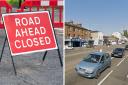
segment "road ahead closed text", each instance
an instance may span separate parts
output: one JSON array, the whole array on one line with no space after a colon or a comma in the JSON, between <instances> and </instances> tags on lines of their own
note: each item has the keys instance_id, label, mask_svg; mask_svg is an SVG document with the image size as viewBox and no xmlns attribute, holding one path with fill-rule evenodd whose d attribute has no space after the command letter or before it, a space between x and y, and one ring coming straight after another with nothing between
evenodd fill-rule
<instances>
[{"instance_id":1,"label":"road ahead closed text","mask_svg":"<svg viewBox=\"0 0 128 85\"><path fill-rule=\"evenodd\" d=\"M4 21L5 26L9 41L9 44L11 49L12 55L15 55L25 53L31 52L44 50L55 49L57 48L56 44L53 30L52 25L51 25L49 16L48 12L31 12L33 13L28 13L14 14L6 15L8 14L3 15Z\"/></svg>"},{"instance_id":2,"label":"road ahead closed text","mask_svg":"<svg viewBox=\"0 0 128 85\"><path fill-rule=\"evenodd\" d=\"M16 49L17 48L24 48L36 46L48 44L52 43L51 42L51 40L49 36L39 37L35 37L34 36L39 35L39 36L42 35L46 35L46 28L44 27L36 27L32 28L33 27L29 28L17 28L16 31L16 38L21 37L25 37L32 36L34 37L32 39L30 38L29 38L25 40L20 39L22 40L18 40L18 39L14 41ZM20 27L24 26L28 26L29 24L29 26L34 25L34 26L40 24L40 18L38 17L30 17L27 19L28 18L24 18L18 19L20 18L15 18L15 22L16 26Z\"/></svg>"}]
</instances>

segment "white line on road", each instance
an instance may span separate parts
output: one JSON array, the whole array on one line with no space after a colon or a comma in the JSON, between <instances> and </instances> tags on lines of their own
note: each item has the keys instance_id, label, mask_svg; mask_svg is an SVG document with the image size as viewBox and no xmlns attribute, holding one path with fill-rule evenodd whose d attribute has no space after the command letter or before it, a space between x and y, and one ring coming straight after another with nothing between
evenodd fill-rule
<instances>
[{"instance_id":1,"label":"white line on road","mask_svg":"<svg viewBox=\"0 0 128 85\"><path fill-rule=\"evenodd\" d=\"M122 59L116 66L119 66L128 56L128 55Z\"/></svg>"},{"instance_id":2,"label":"white line on road","mask_svg":"<svg viewBox=\"0 0 128 85\"><path fill-rule=\"evenodd\" d=\"M109 76L113 71L114 70L111 70L99 83L96 85L101 85ZM128 54L126 58L125 56L116 66L119 66L128 56ZM114 57L111 57L112 60ZM128 74L126 77L128 78Z\"/></svg>"},{"instance_id":3,"label":"white line on road","mask_svg":"<svg viewBox=\"0 0 128 85\"><path fill-rule=\"evenodd\" d=\"M99 83L96 85L101 85L109 76L113 71L114 70L111 70Z\"/></svg>"},{"instance_id":4,"label":"white line on road","mask_svg":"<svg viewBox=\"0 0 128 85\"><path fill-rule=\"evenodd\" d=\"M128 78L128 75L125 77Z\"/></svg>"},{"instance_id":5,"label":"white line on road","mask_svg":"<svg viewBox=\"0 0 128 85\"><path fill-rule=\"evenodd\" d=\"M119 66L125 59L124 57L116 66Z\"/></svg>"}]
</instances>

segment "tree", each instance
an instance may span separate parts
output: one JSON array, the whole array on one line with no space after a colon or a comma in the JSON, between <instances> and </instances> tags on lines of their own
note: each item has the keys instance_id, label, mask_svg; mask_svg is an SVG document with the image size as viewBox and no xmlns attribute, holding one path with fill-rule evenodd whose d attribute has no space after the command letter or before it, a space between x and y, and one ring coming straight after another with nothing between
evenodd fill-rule
<instances>
[{"instance_id":1,"label":"tree","mask_svg":"<svg viewBox=\"0 0 128 85\"><path fill-rule=\"evenodd\" d=\"M22 0L19 0L19 9L21 6Z\"/></svg>"},{"instance_id":2,"label":"tree","mask_svg":"<svg viewBox=\"0 0 128 85\"><path fill-rule=\"evenodd\" d=\"M123 30L123 35L128 38L128 31L127 30Z\"/></svg>"},{"instance_id":3,"label":"tree","mask_svg":"<svg viewBox=\"0 0 128 85\"><path fill-rule=\"evenodd\" d=\"M20 7L22 2L24 2L24 0L7 0L8 3L15 7L21 8Z\"/></svg>"}]
</instances>

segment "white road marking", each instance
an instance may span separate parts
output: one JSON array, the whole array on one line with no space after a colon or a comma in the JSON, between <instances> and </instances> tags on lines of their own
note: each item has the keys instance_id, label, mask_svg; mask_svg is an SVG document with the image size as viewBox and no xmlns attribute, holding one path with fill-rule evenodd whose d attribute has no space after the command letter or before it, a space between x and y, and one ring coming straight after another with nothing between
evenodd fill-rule
<instances>
[{"instance_id":1,"label":"white road marking","mask_svg":"<svg viewBox=\"0 0 128 85\"><path fill-rule=\"evenodd\" d=\"M119 66L125 59L124 57L116 66Z\"/></svg>"},{"instance_id":2,"label":"white road marking","mask_svg":"<svg viewBox=\"0 0 128 85\"><path fill-rule=\"evenodd\" d=\"M128 78L128 75L125 77Z\"/></svg>"},{"instance_id":3,"label":"white road marking","mask_svg":"<svg viewBox=\"0 0 128 85\"><path fill-rule=\"evenodd\" d=\"M99 83L96 85L101 85L109 76L113 71L114 70L111 70Z\"/></svg>"},{"instance_id":4,"label":"white road marking","mask_svg":"<svg viewBox=\"0 0 128 85\"><path fill-rule=\"evenodd\" d=\"M96 85L101 85L109 76L113 71L114 70L111 70L99 83ZM126 58L125 56L116 66L119 66L128 56L128 54ZM114 57L111 57L112 60ZM128 78L128 74L126 77Z\"/></svg>"},{"instance_id":5,"label":"white road marking","mask_svg":"<svg viewBox=\"0 0 128 85\"><path fill-rule=\"evenodd\" d=\"M122 59L116 66L119 66L128 56L128 55Z\"/></svg>"}]
</instances>

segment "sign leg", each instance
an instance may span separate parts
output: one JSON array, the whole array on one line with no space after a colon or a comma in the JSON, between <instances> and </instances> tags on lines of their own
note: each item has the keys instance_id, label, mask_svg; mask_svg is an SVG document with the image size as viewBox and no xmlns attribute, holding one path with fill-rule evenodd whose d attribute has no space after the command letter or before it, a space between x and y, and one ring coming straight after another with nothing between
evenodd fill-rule
<instances>
[{"instance_id":1,"label":"sign leg","mask_svg":"<svg viewBox=\"0 0 128 85\"><path fill-rule=\"evenodd\" d=\"M62 67L63 67L63 63L60 52L59 46L57 41L57 37L55 31L55 29L53 29L55 36L56 42L58 49L57 49L60 62L61 66Z\"/></svg>"},{"instance_id":2,"label":"sign leg","mask_svg":"<svg viewBox=\"0 0 128 85\"><path fill-rule=\"evenodd\" d=\"M4 42L2 49L2 51L0 57L0 62L1 62L4 49L7 39L7 37L6 35ZM14 61L12 55L11 56L12 62L15 74L16 76L17 74L15 67Z\"/></svg>"},{"instance_id":3,"label":"sign leg","mask_svg":"<svg viewBox=\"0 0 128 85\"><path fill-rule=\"evenodd\" d=\"M46 50L42 59L43 63L45 59L47 54L47 52Z\"/></svg>"},{"instance_id":4,"label":"sign leg","mask_svg":"<svg viewBox=\"0 0 128 85\"><path fill-rule=\"evenodd\" d=\"M59 48L57 49L60 62L60 63L63 68L63 64L60 52Z\"/></svg>"},{"instance_id":5,"label":"sign leg","mask_svg":"<svg viewBox=\"0 0 128 85\"><path fill-rule=\"evenodd\" d=\"M6 43L7 37L6 35L4 42L2 49L2 51L0 57L0 62L1 62L4 49Z\"/></svg>"},{"instance_id":6,"label":"sign leg","mask_svg":"<svg viewBox=\"0 0 128 85\"><path fill-rule=\"evenodd\" d=\"M15 75L17 75L17 74L14 62L13 57L11 54L12 63L14 70Z\"/></svg>"}]
</instances>

